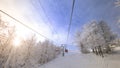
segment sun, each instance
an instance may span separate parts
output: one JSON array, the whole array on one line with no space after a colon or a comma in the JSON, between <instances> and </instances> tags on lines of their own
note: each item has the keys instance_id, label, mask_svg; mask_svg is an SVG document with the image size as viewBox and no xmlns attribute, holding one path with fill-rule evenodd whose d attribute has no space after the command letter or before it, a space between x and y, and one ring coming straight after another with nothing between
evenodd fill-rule
<instances>
[{"instance_id":1,"label":"sun","mask_svg":"<svg viewBox=\"0 0 120 68\"><path fill-rule=\"evenodd\" d=\"M19 38L15 38L13 42L13 44L15 47L20 46L20 39Z\"/></svg>"}]
</instances>

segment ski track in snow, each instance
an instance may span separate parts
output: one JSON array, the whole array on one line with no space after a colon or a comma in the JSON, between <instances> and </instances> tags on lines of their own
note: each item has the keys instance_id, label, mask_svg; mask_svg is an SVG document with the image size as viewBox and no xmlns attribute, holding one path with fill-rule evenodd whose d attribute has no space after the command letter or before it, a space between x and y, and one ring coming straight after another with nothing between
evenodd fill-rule
<instances>
[{"instance_id":1,"label":"ski track in snow","mask_svg":"<svg viewBox=\"0 0 120 68\"><path fill-rule=\"evenodd\" d=\"M44 66L38 67L41 68L120 68L120 58L119 60L120 55L119 54L115 55L109 55L108 57L108 55L104 58L103 58L99 56L97 56L93 54L85 54L77 53L73 52L75 53L69 53L63 57L61 56L60 56L54 60L43 65Z\"/></svg>"}]
</instances>

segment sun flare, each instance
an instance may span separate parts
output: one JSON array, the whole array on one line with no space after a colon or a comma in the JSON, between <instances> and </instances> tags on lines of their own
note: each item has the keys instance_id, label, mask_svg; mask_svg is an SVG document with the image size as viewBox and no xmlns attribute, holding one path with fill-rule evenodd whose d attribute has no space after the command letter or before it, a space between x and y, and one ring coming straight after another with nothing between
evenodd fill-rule
<instances>
[{"instance_id":1,"label":"sun flare","mask_svg":"<svg viewBox=\"0 0 120 68\"><path fill-rule=\"evenodd\" d=\"M20 46L20 39L16 38L15 40L14 38L13 44L15 47Z\"/></svg>"}]
</instances>

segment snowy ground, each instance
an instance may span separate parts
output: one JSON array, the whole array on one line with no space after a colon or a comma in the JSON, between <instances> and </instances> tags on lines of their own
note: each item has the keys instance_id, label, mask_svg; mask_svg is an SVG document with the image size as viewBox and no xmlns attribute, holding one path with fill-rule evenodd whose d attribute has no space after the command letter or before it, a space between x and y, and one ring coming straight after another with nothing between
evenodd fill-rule
<instances>
[{"instance_id":1,"label":"snowy ground","mask_svg":"<svg viewBox=\"0 0 120 68\"><path fill-rule=\"evenodd\" d=\"M75 53L72 52L68 54L64 57L60 56L54 60L40 67L41 68L120 68L120 55L119 54L115 55L106 56L105 58L100 57L93 54L87 54L89 55L83 54L82 54L74 52Z\"/></svg>"}]
</instances>

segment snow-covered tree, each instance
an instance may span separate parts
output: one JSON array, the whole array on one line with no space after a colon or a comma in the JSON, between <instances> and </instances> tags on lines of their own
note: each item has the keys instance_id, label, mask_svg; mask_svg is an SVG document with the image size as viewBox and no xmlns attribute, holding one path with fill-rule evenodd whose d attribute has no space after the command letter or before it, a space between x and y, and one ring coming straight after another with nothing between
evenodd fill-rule
<instances>
[{"instance_id":1,"label":"snow-covered tree","mask_svg":"<svg viewBox=\"0 0 120 68\"><path fill-rule=\"evenodd\" d=\"M105 43L110 42L116 39L117 38L117 34L113 33L108 25L108 24L103 21L100 21L98 25L99 25L101 29L103 34L102 33L104 40L107 42Z\"/></svg>"},{"instance_id":2,"label":"snow-covered tree","mask_svg":"<svg viewBox=\"0 0 120 68\"><path fill-rule=\"evenodd\" d=\"M85 53L88 52L84 49L90 48L94 48L96 46L106 46L109 44L106 44L112 41L116 38L116 34L115 36L112 31L111 31L109 26L107 25L108 24L103 21L101 21L98 23L95 21L91 21L93 22L88 23L83 26L83 30L81 32L77 32L76 37L76 42L79 46L81 49L80 50Z\"/></svg>"},{"instance_id":3,"label":"snow-covered tree","mask_svg":"<svg viewBox=\"0 0 120 68\"><path fill-rule=\"evenodd\" d=\"M43 42L36 42L36 40L35 36L32 36L32 37L25 40L22 40L21 44L18 48L14 48L12 51L12 57L10 57L9 62L7 64L6 68L12 67L13 68L36 68L40 65L44 64L52 60L53 59L55 59L58 54L56 50L56 49L60 47L56 46L51 42L47 40Z\"/></svg>"},{"instance_id":4,"label":"snow-covered tree","mask_svg":"<svg viewBox=\"0 0 120 68\"><path fill-rule=\"evenodd\" d=\"M8 60L8 59L10 56L12 48L12 44L14 37L15 34L14 31L15 33L14 28L12 25L11 27L9 23L4 21L0 18L0 68L6 67L5 66L5 65Z\"/></svg>"},{"instance_id":5,"label":"snow-covered tree","mask_svg":"<svg viewBox=\"0 0 120 68\"><path fill-rule=\"evenodd\" d=\"M115 4L117 8L118 7L120 6L120 0L116 0Z\"/></svg>"},{"instance_id":6,"label":"snow-covered tree","mask_svg":"<svg viewBox=\"0 0 120 68\"><path fill-rule=\"evenodd\" d=\"M39 45L37 46L40 46L41 49L41 53L40 53L41 55L40 55L41 57L40 56L39 63L44 64L44 63L47 63L49 61L57 57L56 56L60 53L60 48L58 46L56 46L51 42L47 40L45 41ZM57 52L56 49L58 49L59 48L59 50ZM59 52L58 52L59 51Z\"/></svg>"},{"instance_id":7,"label":"snow-covered tree","mask_svg":"<svg viewBox=\"0 0 120 68\"><path fill-rule=\"evenodd\" d=\"M120 7L120 0L115 0L115 6L119 9L118 7ZM118 19L116 24L118 27L119 29L120 27L120 19Z\"/></svg>"},{"instance_id":8,"label":"snow-covered tree","mask_svg":"<svg viewBox=\"0 0 120 68\"><path fill-rule=\"evenodd\" d=\"M13 46L14 39L16 38L15 32L15 28L8 23L4 21L0 18L0 68L38 68L38 65L41 65L46 63L56 58L57 56L60 52L60 47L59 47L55 45L51 42L48 40L47 40L43 42L37 42L37 40L35 36L28 37L27 39L21 39L20 38L21 42L18 47Z\"/></svg>"}]
</instances>

